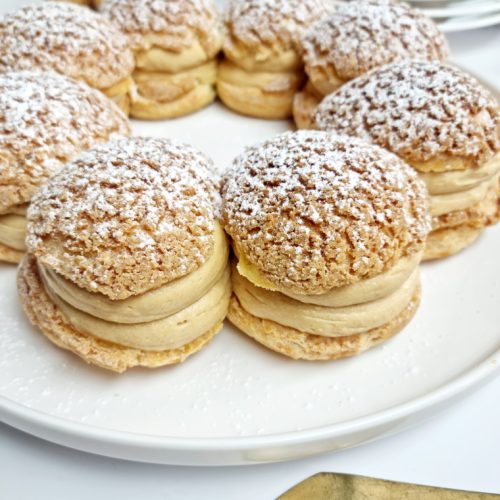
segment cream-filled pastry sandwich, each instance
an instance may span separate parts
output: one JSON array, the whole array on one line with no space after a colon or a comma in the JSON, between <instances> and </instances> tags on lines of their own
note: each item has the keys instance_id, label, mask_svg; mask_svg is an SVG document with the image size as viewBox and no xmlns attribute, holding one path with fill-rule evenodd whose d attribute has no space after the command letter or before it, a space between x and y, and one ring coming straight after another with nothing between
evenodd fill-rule
<instances>
[{"instance_id":1,"label":"cream-filled pastry sandwich","mask_svg":"<svg viewBox=\"0 0 500 500\"><path fill-rule=\"evenodd\" d=\"M448 55L448 45L446 39L432 19L405 3L392 0L354 0L349 2L340 4L332 15L325 19L314 23L301 39L301 44L305 68L308 79L304 89L295 96L293 109L295 122L299 128L313 128L312 120L315 109L324 96L334 91L346 82L374 68L394 62L409 60L433 60L444 61Z\"/></svg>"},{"instance_id":2,"label":"cream-filled pastry sandwich","mask_svg":"<svg viewBox=\"0 0 500 500\"><path fill-rule=\"evenodd\" d=\"M134 86L131 95L131 115L136 118L149 119L171 118L191 113L211 103L216 98L215 88L217 69L217 56L222 44L222 24L213 0L107 0L101 7L102 14L109 19L126 35L135 54Z\"/></svg>"},{"instance_id":3,"label":"cream-filled pastry sandwich","mask_svg":"<svg viewBox=\"0 0 500 500\"><path fill-rule=\"evenodd\" d=\"M0 75L0 261L18 262L25 252L26 212L32 197L47 180L78 154L102 142L131 133L128 120L118 107L100 92L82 83L54 73L13 72Z\"/></svg>"},{"instance_id":4,"label":"cream-filled pastry sandwich","mask_svg":"<svg viewBox=\"0 0 500 500\"><path fill-rule=\"evenodd\" d=\"M322 101L315 115L315 124L320 129L356 136L390 150L416 169L427 185L431 197L432 231L429 236L424 258L433 259L451 255L470 245L486 226L496 223L500 217L499 188L500 162L500 112L497 100L473 78L460 70L440 63L410 61L381 67L348 83Z\"/></svg>"},{"instance_id":5,"label":"cream-filled pastry sandwich","mask_svg":"<svg viewBox=\"0 0 500 500\"><path fill-rule=\"evenodd\" d=\"M400 331L414 315L419 303L420 294L419 265L430 226L429 203L425 185L411 168L391 153L353 138L339 136L319 131L299 131L285 133L249 149L235 160L223 181L223 219L226 231L231 237L236 260L232 270L233 293L228 315L230 321L248 335L269 348L294 359L327 360L357 354L385 340Z\"/></svg>"},{"instance_id":6,"label":"cream-filled pastry sandwich","mask_svg":"<svg viewBox=\"0 0 500 500\"><path fill-rule=\"evenodd\" d=\"M81 155L48 182L34 198L28 211L27 253L20 266L18 277L19 294L28 318L55 344L76 354L89 363L118 372L134 366L157 367L181 362L205 346L220 329L227 312L231 292L227 240L218 219L220 201L219 186L212 173L213 165L206 157L189 146L164 139L133 138L114 141L97 147Z\"/></svg>"},{"instance_id":7,"label":"cream-filled pastry sandwich","mask_svg":"<svg viewBox=\"0 0 500 500\"><path fill-rule=\"evenodd\" d=\"M133 55L126 38L111 22L90 9L69 3L57 2L44 2L40 4L28 5L0 19L0 72L19 71L53 71L84 82L101 91L114 101L127 115L129 106L129 90L132 82L131 75L134 64Z\"/></svg>"},{"instance_id":8,"label":"cream-filled pastry sandwich","mask_svg":"<svg viewBox=\"0 0 500 500\"><path fill-rule=\"evenodd\" d=\"M298 40L303 31L312 23L326 16L333 9L327 0L231 0L225 14L226 37L223 46L224 57L219 68L217 84L217 92L222 101L230 108L242 114L263 118L274 119L287 118L292 116L293 95L300 89L305 78L298 45Z\"/></svg>"}]
</instances>

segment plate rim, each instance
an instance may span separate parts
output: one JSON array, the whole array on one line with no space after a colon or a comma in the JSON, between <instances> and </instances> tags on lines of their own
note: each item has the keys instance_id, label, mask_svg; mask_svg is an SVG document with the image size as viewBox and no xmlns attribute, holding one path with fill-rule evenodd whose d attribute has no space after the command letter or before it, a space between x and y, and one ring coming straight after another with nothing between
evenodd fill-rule
<instances>
[{"instance_id":1,"label":"plate rim","mask_svg":"<svg viewBox=\"0 0 500 500\"><path fill-rule=\"evenodd\" d=\"M450 33L484 28L500 24L500 12L495 12L497 13L477 16L461 16L445 21L441 23L437 23L440 30L444 33Z\"/></svg>"},{"instance_id":2,"label":"plate rim","mask_svg":"<svg viewBox=\"0 0 500 500\"><path fill-rule=\"evenodd\" d=\"M320 439L329 439L357 432L361 432L377 426L389 424L412 414L416 414L450 400L478 384L495 376L496 372L500 372L500 347L477 364L433 390L410 400L358 418L303 430L252 436L228 437L185 437L161 436L108 429L67 419L25 406L0 395L0 419L5 423L21 430L25 430L24 426L16 426L16 420L30 423L36 426L36 432L31 429L29 433L45 439L40 431L47 430L93 440L106 444L116 445L130 449L140 449L189 452L196 451L224 453L234 451L249 451L263 447L278 446L289 446L309 443ZM85 452L84 448L74 447ZM118 457L115 453L110 456Z\"/></svg>"}]
</instances>

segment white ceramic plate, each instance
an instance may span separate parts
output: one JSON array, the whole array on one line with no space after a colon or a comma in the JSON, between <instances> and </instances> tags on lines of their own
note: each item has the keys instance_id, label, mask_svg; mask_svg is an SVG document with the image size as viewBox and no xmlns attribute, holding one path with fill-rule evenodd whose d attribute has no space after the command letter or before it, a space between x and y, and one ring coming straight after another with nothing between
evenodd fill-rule
<instances>
[{"instance_id":1,"label":"white ceramic plate","mask_svg":"<svg viewBox=\"0 0 500 500\"><path fill-rule=\"evenodd\" d=\"M437 24L443 32L448 33L476 29L500 24L500 13L493 13L495 14L490 14L474 16L467 16L451 17Z\"/></svg>"},{"instance_id":2,"label":"white ceramic plate","mask_svg":"<svg viewBox=\"0 0 500 500\"><path fill-rule=\"evenodd\" d=\"M0 420L45 439L79 449L120 458L171 464L237 464L290 459L357 444L411 424L444 406L496 372L500 350L500 268L499 263L500 227L487 230L476 245L456 257L423 266L423 302L412 324L393 340L358 357L330 363L298 362L273 354L227 325L208 347L179 366L151 371L136 368L120 376L87 366L77 358L52 346L24 317L16 298L14 267L0 265ZM271 122L240 117L216 104L196 115L169 122L134 123L135 133L172 136L194 143L213 157L222 170L244 146L289 128L289 122Z\"/></svg>"},{"instance_id":3,"label":"white ceramic plate","mask_svg":"<svg viewBox=\"0 0 500 500\"><path fill-rule=\"evenodd\" d=\"M496 0L482 0L478 1L469 1L450 4L444 7L427 6L421 10L431 17L436 18L463 16L476 16L482 14L488 14L500 11L500 3Z\"/></svg>"}]
</instances>

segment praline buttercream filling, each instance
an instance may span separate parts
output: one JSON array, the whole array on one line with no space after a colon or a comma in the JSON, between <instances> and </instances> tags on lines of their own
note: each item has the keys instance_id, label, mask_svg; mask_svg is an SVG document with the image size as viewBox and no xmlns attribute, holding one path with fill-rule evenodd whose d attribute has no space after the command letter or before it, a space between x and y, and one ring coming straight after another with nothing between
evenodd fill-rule
<instances>
[{"instance_id":1,"label":"praline buttercream filling","mask_svg":"<svg viewBox=\"0 0 500 500\"><path fill-rule=\"evenodd\" d=\"M77 330L117 344L144 350L154 351L174 349L186 344L208 331L223 320L226 314L231 291L230 282L230 274L227 259L228 254L227 245L222 229L216 224L214 252L202 266L192 273L164 286L141 295L118 301L113 301L98 293L94 294L81 289L46 268L39 265L39 270L42 281L49 296L73 327Z\"/></svg>"},{"instance_id":2,"label":"praline buttercream filling","mask_svg":"<svg viewBox=\"0 0 500 500\"><path fill-rule=\"evenodd\" d=\"M419 273L417 268L399 289L384 298L369 302L343 307L328 307L311 304L305 304L278 292L272 292L256 286L244 278L235 269L233 273L233 290L241 305L245 310L254 316L264 319L268 319L282 325L291 327L303 332L328 337L339 337L362 333L374 328L381 326L396 317L409 303L419 283Z\"/></svg>"},{"instance_id":3,"label":"praline buttercream filling","mask_svg":"<svg viewBox=\"0 0 500 500\"><path fill-rule=\"evenodd\" d=\"M172 102L184 96L200 85L211 86L215 84L217 76L217 64L215 60L210 60L204 64L175 73L138 69L133 74L135 85L131 92L131 96L133 101L147 100L161 102Z\"/></svg>"},{"instance_id":4,"label":"praline buttercream filling","mask_svg":"<svg viewBox=\"0 0 500 500\"><path fill-rule=\"evenodd\" d=\"M222 321L226 315L231 290L229 266L213 287L197 301L176 313L159 320L142 323L126 324L110 322L83 312L73 307L59 297L44 283L48 295L75 329L101 339L121 345L148 351L160 351L178 348L192 341Z\"/></svg>"},{"instance_id":5,"label":"praline buttercream filling","mask_svg":"<svg viewBox=\"0 0 500 500\"><path fill-rule=\"evenodd\" d=\"M490 189L495 188L499 184L500 168L500 155L499 153L478 168L474 169L446 170L446 169L441 172L420 172L419 174L426 184L430 194L431 206L431 215L437 216L456 211L465 210L479 203L485 199Z\"/></svg>"},{"instance_id":6,"label":"praline buttercream filling","mask_svg":"<svg viewBox=\"0 0 500 500\"><path fill-rule=\"evenodd\" d=\"M329 337L337 337L362 333L387 323L403 311L410 301L419 285L419 276L418 265L423 254L419 254L401 260L392 269L371 279L335 289L320 295L307 295L287 294L262 287L263 282L259 280L258 270L252 273L245 273L252 281L243 276L238 270L246 268L234 266L232 275L233 291L244 309L254 316L264 319L268 319L282 325L291 327L303 332Z\"/></svg>"},{"instance_id":7,"label":"praline buttercream filling","mask_svg":"<svg viewBox=\"0 0 500 500\"><path fill-rule=\"evenodd\" d=\"M228 60L224 60L219 67L218 79L222 82L237 86L246 88L253 87L269 93L290 92L298 89L303 79L303 74L299 71L249 71L240 67Z\"/></svg>"},{"instance_id":8,"label":"praline buttercream filling","mask_svg":"<svg viewBox=\"0 0 500 500\"><path fill-rule=\"evenodd\" d=\"M171 282L163 286L123 300L112 300L101 293L94 293L84 290L54 271L39 264L40 274L49 288L66 302L77 309L107 321L126 324L159 320L179 311L196 301L209 291L221 277L227 265L228 257L228 248L226 238L222 227L217 222L215 226L214 239L214 250L205 262L197 269L188 275Z\"/></svg>"},{"instance_id":9,"label":"praline buttercream filling","mask_svg":"<svg viewBox=\"0 0 500 500\"><path fill-rule=\"evenodd\" d=\"M26 216L27 205L19 205L10 209L7 213L0 215L0 243L15 250L24 251L26 250L25 242L27 221Z\"/></svg>"},{"instance_id":10,"label":"praline buttercream filling","mask_svg":"<svg viewBox=\"0 0 500 500\"><path fill-rule=\"evenodd\" d=\"M202 45L197 40L191 46L178 51L170 51L158 46L153 46L146 50L139 51L136 55L136 69L133 75L135 83L135 87L131 93L132 100L135 102L147 100L159 102L172 102L182 97L199 85L214 85L217 77L217 61L212 55L207 53ZM221 46L221 40L217 40L216 45Z\"/></svg>"}]
</instances>

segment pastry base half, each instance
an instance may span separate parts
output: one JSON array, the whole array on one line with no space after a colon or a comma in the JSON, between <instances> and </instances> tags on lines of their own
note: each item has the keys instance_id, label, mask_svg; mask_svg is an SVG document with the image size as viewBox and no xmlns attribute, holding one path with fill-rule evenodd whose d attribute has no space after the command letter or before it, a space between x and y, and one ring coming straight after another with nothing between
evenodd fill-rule
<instances>
[{"instance_id":1,"label":"pastry base half","mask_svg":"<svg viewBox=\"0 0 500 500\"><path fill-rule=\"evenodd\" d=\"M191 91L172 101L163 101L141 96L138 98L132 98L130 105L130 114L132 118L152 120L172 118L187 115L203 108L214 101L216 96L213 85L206 84L202 84L194 87Z\"/></svg>"},{"instance_id":2,"label":"pastry base half","mask_svg":"<svg viewBox=\"0 0 500 500\"><path fill-rule=\"evenodd\" d=\"M483 230L483 228L476 228L465 224L454 227L446 228L433 231L428 235L423 260L432 260L447 257L457 253L461 251L472 244Z\"/></svg>"},{"instance_id":3,"label":"pastry base half","mask_svg":"<svg viewBox=\"0 0 500 500\"><path fill-rule=\"evenodd\" d=\"M486 227L498 223L500 216L500 189L491 189L485 199L469 209L448 213L434 218L433 223L433 229L428 236L423 260L430 260L447 257L457 253L461 251L472 244Z\"/></svg>"},{"instance_id":4,"label":"pastry base half","mask_svg":"<svg viewBox=\"0 0 500 500\"><path fill-rule=\"evenodd\" d=\"M293 118L298 129L314 129L315 127L313 118L316 110L321 101L316 95L308 91L306 86L302 91L295 94L293 102Z\"/></svg>"},{"instance_id":5,"label":"pastry base half","mask_svg":"<svg viewBox=\"0 0 500 500\"><path fill-rule=\"evenodd\" d=\"M293 359L314 360L333 360L359 354L368 349L377 345L398 333L407 325L414 315L420 302L420 286L418 286L408 306L396 317L386 324L363 333L342 337L326 337L302 332L293 328L281 325L273 321L256 317L247 312L242 306L234 294L231 299L228 315L228 319L237 327L246 334L270 349Z\"/></svg>"},{"instance_id":6,"label":"pastry base half","mask_svg":"<svg viewBox=\"0 0 500 500\"><path fill-rule=\"evenodd\" d=\"M0 244L0 261L17 264L21 261L25 253L25 252L11 248L1 243Z\"/></svg>"},{"instance_id":7,"label":"pastry base half","mask_svg":"<svg viewBox=\"0 0 500 500\"><path fill-rule=\"evenodd\" d=\"M193 341L179 348L165 351L145 351L108 342L78 331L71 326L57 307L49 298L45 291L37 270L36 258L31 255L26 255L19 268L17 282L20 299L26 313L32 324L36 325L48 339L61 348L71 351L88 363L116 372L121 373L130 368L138 366L153 368L182 362L191 355L203 348L222 327L222 321L204 334Z\"/></svg>"},{"instance_id":8,"label":"pastry base half","mask_svg":"<svg viewBox=\"0 0 500 500\"><path fill-rule=\"evenodd\" d=\"M294 89L272 92L266 92L259 88L254 86L241 86L226 82L219 79L217 82L217 91L218 95L225 105L231 109L244 115L260 118L269 119L286 119L292 117L292 110Z\"/></svg>"}]
</instances>

